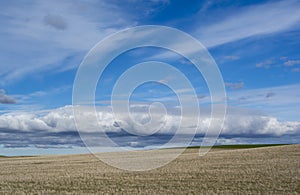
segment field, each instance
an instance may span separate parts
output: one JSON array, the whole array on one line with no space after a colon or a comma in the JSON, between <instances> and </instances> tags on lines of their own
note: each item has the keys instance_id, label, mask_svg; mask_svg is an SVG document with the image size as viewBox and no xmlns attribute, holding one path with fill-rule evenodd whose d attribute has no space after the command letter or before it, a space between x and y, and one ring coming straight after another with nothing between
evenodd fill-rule
<instances>
[{"instance_id":1,"label":"field","mask_svg":"<svg viewBox=\"0 0 300 195\"><path fill-rule=\"evenodd\" d=\"M213 194L217 193L234 194L300 194L300 145L286 145L284 146L276 146L238 149L238 147L223 147L212 149L208 154L203 157L198 157L198 148L190 148L176 160L165 166L154 170L143 172L132 172L120 170L109 166L101 162L92 155L72 155L52 156L0 158L0 194L71 194L93 194L97 193L102 194L191 194Z\"/></svg>"}]
</instances>

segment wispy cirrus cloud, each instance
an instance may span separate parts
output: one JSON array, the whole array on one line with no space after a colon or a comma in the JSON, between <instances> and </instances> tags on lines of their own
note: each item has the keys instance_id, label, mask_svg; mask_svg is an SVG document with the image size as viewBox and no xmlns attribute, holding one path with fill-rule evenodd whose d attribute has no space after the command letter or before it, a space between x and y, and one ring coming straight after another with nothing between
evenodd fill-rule
<instances>
[{"instance_id":1,"label":"wispy cirrus cloud","mask_svg":"<svg viewBox=\"0 0 300 195\"><path fill-rule=\"evenodd\" d=\"M228 92L229 102L228 100L229 105L240 107L248 108L256 110L260 110L264 113L269 113L273 116L278 117L283 120L299 120L300 100L299 99L300 93L299 89L300 87L298 83L294 85L290 85L271 87L262 88L254 89L237 90Z\"/></svg>"},{"instance_id":2,"label":"wispy cirrus cloud","mask_svg":"<svg viewBox=\"0 0 300 195\"><path fill-rule=\"evenodd\" d=\"M0 7L1 33L0 41L1 41L0 51L2 54L0 57L0 73L1 79L0 84L4 85L6 83L13 82L22 79L25 75L42 73L46 71L48 73L73 69L79 65L85 53L103 38L111 33L128 26L133 25L134 22L129 18L129 14L123 11L117 6L112 6L107 2L103 1L102 3L89 1L85 3L64 1L52 1L46 2L32 1L23 5L16 6L11 2L6 3ZM73 59L66 63L65 58Z\"/></svg>"},{"instance_id":3,"label":"wispy cirrus cloud","mask_svg":"<svg viewBox=\"0 0 300 195\"><path fill-rule=\"evenodd\" d=\"M299 1L291 0L283 1L270 2L256 5L246 6L239 9L233 13L228 14L228 16L224 18L213 24L208 25L204 27L199 28L194 34L207 47L215 47L215 46L240 40L246 38L254 36L271 34L276 33L294 28L296 28L300 21L300 14L298 10L300 9L300 5Z\"/></svg>"},{"instance_id":4,"label":"wispy cirrus cloud","mask_svg":"<svg viewBox=\"0 0 300 195\"><path fill-rule=\"evenodd\" d=\"M0 58L0 75L2 78L2 82L7 82L17 80L28 74L46 71L60 70L64 71L77 67L86 52L99 41L106 36L121 29L139 24L141 14L128 11L113 2L96 2L88 1L84 3L80 2L71 3L67 1L54 1L43 3L37 1L33 1L23 6L18 6L8 3L0 8L1 13L0 18L3 19L1 31L2 35L0 39L1 43L0 50L2 54ZM231 10L227 10L228 16L221 19L214 23L210 23L190 33L197 37L207 47L213 47L227 43L237 41L249 37L277 33L297 27L300 17L298 11L300 7L299 1L284 1L272 2L238 8L236 12L231 12ZM167 6L170 2L160 1L147 3L142 5L147 7L148 11L158 7ZM64 63L64 59L74 55L79 57L68 63ZM190 46L182 44L182 46L191 52L194 52ZM231 60L236 59L236 56L230 56ZM162 53L160 57L164 58L167 57ZM11 18L6 21L5 18ZM17 59L13 56L19 56ZM129 2L127 6L131 5Z\"/></svg>"},{"instance_id":5,"label":"wispy cirrus cloud","mask_svg":"<svg viewBox=\"0 0 300 195\"><path fill-rule=\"evenodd\" d=\"M293 0L289 0L283 1L270 2L236 8L234 12L230 9L224 11L224 16L218 16L221 18L215 22L206 24L198 23L200 27L190 32L195 37L208 49L220 46L221 45L229 43L233 43L240 40L257 36L265 36L283 32L298 28L298 25L300 21L300 13L297 12L300 8L300 2ZM175 55L170 52L161 52L160 54L156 54L151 58L158 59L178 59L178 55ZM197 52L187 43L181 42L181 47L190 53ZM268 60L257 64L257 67L269 68L272 62ZM240 57L236 55L229 55L224 58L226 60L238 60Z\"/></svg>"}]
</instances>

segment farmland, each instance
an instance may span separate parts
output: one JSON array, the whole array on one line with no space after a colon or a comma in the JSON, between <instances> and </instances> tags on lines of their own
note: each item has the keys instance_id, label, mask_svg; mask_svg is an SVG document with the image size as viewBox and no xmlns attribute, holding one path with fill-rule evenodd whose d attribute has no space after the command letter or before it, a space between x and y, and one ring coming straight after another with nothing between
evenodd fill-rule
<instances>
[{"instance_id":1,"label":"farmland","mask_svg":"<svg viewBox=\"0 0 300 195\"><path fill-rule=\"evenodd\" d=\"M199 157L197 148L189 148L178 158L167 165L153 170L142 172L134 172L126 171L111 167L100 161L92 155L88 154L80 155L60 155L48 156L0 158L0 193L9 194L13 193L40 194L44 193L49 194L80 194L85 193L89 194L100 193L113 194L117 193L126 194L138 193L143 194L162 194L171 193L175 194L224 193L230 193L255 194L259 193L282 194L300 194L300 145L285 145L283 146L275 146L238 149L237 147L229 148L220 147L213 149L203 157Z\"/></svg>"}]
</instances>

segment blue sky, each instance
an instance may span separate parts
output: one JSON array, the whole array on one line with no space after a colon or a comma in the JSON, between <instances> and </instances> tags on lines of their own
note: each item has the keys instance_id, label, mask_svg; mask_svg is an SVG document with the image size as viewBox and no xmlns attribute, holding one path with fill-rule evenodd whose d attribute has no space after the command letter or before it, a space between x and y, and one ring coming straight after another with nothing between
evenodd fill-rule
<instances>
[{"instance_id":1,"label":"blue sky","mask_svg":"<svg viewBox=\"0 0 300 195\"><path fill-rule=\"evenodd\" d=\"M188 33L197 39L207 48L221 71L226 88L228 108L228 119L217 143L300 143L300 137L300 52L300 2L295 0L275 1L170 1L166 0L134 1L20 1L1 1L0 12L0 134L0 154L11 155L39 153L73 153L85 151L75 128L72 113L72 89L77 69L84 57L91 48L105 37L120 30L141 25L163 25L173 27ZM148 60L162 61L171 64L187 75L196 90L204 116L209 112L210 95L203 78L188 61L181 56L160 48L141 48L126 52L113 61L106 70L97 87L96 98L102 118L100 128L114 127L114 121L106 107L114 83L124 71L135 64ZM156 83L149 83L137 88L132 96L133 108L146 106L152 101L161 101L172 111L178 104L176 97L169 89ZM147 140L123 136L112 131L115 140L122 140L124 145L148 147L157 137ZM165 135L156 135L163 140ZM171 74L168 79L174 79ZM195 138L195 144L199 144Z\"/></svg>"}]
</instances>

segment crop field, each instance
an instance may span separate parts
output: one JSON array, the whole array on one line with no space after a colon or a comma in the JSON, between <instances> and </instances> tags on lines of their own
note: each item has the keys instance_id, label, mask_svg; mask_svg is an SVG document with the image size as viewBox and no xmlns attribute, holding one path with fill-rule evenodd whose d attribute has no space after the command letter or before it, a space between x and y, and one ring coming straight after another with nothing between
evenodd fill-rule
<instances>
[{"instance_id":1,"label":"crop field","mask_svg":"<svg viewBox=\"0 0 300 195\"><path fill-rule=\"evenodd\" d=\"M209 153L202 157L198 156L198 148L189 148L178 158L167 165L150 171L140 172L134 172L126 171L111 167L100 161L91 154L80 155L40 156L34 157L0 157L0 194L107 194L214 194L300 194L300 145L284 145L252 148L242 147L214 148ZM165 152L170 152L176 149L169 149Z\"/></svg>"}]
</instances>

